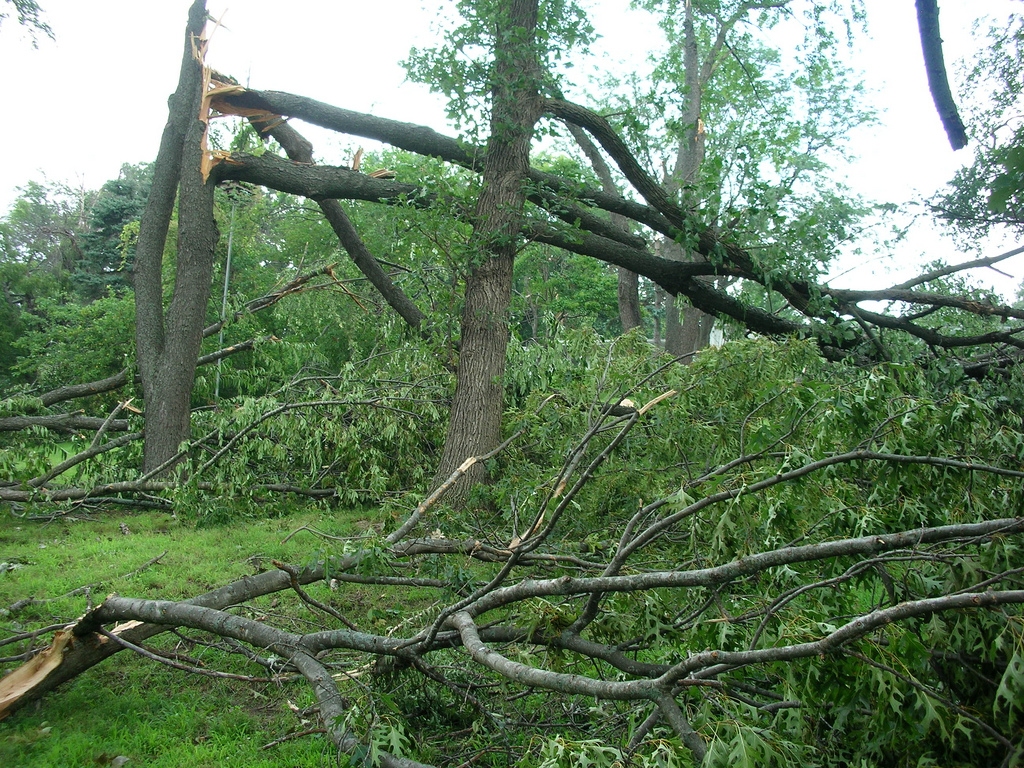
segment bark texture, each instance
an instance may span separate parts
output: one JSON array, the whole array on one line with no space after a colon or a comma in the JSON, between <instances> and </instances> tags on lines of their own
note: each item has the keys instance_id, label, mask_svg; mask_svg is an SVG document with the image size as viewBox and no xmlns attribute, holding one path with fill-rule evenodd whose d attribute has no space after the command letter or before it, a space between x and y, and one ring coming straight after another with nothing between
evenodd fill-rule
<instances>
[{"instance_id":1,"label":"bark texture","mask_svg":"<svg viewBox=\"0 0 1024 768\"><path fill-rule=\"evenodd\" d=\"M196 0L190 8L178 87L170 101L169 115L154 168L154 181L140 225L133 277L136 302L136 345L145 406L144 472L151 472L171 459L189 434L190 399L211 283L217 232L213 217L213 183L204 181L201 173L203 124L199 117L202 105L204 81L200 52L207 14L204 0ZM180 187L177 266L172 297L165 314L162 297L162 270L164 250L175 199Z\"/></svg>"},{"instance_id":2,"label":"bark texture","mask_svg":"<svg viewBox=\"0 0 1024 768\"><path fill-rule=\"evenodd\" d=\"M924 61L930 89L936 109L953 149L958 150L967 145L967 135L951 92L944 60L939 24L939 12L937 0L916 0L916 8Z\"/></svg>"},{"instance_id":3,"label":"bark texture","mask_svg":"<svg viewBox=\"0 0 1024 768\"><path fill-rule=\"evenodd\" d=\"M625 268L620 267L618 271L617 288L617 297L623 334L633 329L643 325L639 295L639 277L637 273Z\"/></svg>"},{"instance_id":4,"label":"bark texture","mask_svg":"<svg viewBox=\"0 0 1024 768\"><path fill-rule=\"evenodd\" d=\"M673 170L665 181L666 190L681 198L683 206L692 210L697 209L694 191L705 155L705 134L701 121L704 88L714 70L711 66L701 67L694 24L692 3L688 0L684 7L684 27L683 52L686 101L681 121L684 128L678 144ZM689 363L694 353L708 345L713 318L692 305L673 298L666 303L665 350ZM701 261L700 255L673 241L664 243L663 256L676 261ZM709 54L709 64L718 53L713 50Z\"/></svg>"},{"instance_id":5,"label":"bark texture","mask_svg":"<svg viewBox=\"0 0 1024 768\"><path fill-rule=\"evenodd\" d=\"M506 351L509 336L508 309L511 296L513 262L518 247L526 195L524 184L529 174L529 156L534 127L541 114L542 101L538 89L539 66L534 49L538 10L537 0L513 0L508 5L495 44L489 142L484 163L482 187L475 212L474 241L481 260L469 273L461 322L460 353L450 423L434 486L443 483L467 458L487 453L500 443ZM452 487L450 499L457 504L463 502L471 485L483 479L484 467L478 462Z\"/></svg>"}]
</instances>

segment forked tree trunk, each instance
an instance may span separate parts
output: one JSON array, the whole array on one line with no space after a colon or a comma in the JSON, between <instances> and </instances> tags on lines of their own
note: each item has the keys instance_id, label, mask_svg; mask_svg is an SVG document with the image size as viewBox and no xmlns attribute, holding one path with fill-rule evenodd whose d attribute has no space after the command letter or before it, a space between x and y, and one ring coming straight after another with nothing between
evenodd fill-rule
<instances>
[{"instance_id":1,"label":"forked tree trunk","mask_svg":"<svg viewBox=\"0 0 1024 768\"><path fill-rule=\"evenodd\" d=\"M512 267L518 244L525 201L524 183L529 170L529 156L533 130L542 110L537 78L539 68L534 47L538 0L511 0L503 12L495 45L489 140L474 223L474 243L481 262L472 267L467 281L461 324L460 352L449 430L433 486L445 481L467 458L487 453L499 445L506 355L509 334L508 310L512 288ZM483 466L477 463L450 491L449 501L457 505L463 503L472 484L485 478Z\"/></svg>"},{"instance_id":2,"label":"forked tree trunk","mask_svg":"<svg viewBox=\"0 0 1024 768\"><path fill-rule=\"evenodd\" d=\"M210 291L217 231L213 216L213 183L203 181L201 169L204 124L200 119L203 95L202 35L207 16L205 0L195 0L189 12L179 84L170 102L170 108L154 169L154 181L140 225L133 277L136 305L136 347L145 405L144 471L151 472L170 460L189 435L190 401ZM162 298L162 268L165 245L175 200L180 187L177 257L173 294L165 314Z\"/></svg>"}]
</instances>

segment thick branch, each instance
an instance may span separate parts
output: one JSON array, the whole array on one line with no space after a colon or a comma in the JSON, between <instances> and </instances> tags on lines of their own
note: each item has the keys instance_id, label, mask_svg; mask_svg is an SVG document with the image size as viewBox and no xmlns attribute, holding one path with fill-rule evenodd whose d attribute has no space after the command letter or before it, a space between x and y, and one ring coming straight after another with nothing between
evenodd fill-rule
<instances>
[{"instance_id":1,"label":"thick branch","mask_svg":"<svg viewBox=\"0 0 1024 768\"><path fill-rule=\"evenodd\" d=\"M382 118L337 107L305 97L283 92L247 90L241 93L228 95L212 105L224 113L233 113L235 108L264 111L269 115L281 115L297 118L313 125L339 132L376 140L424 156L441 158L468 168L481 169L481 151L458 140L444 135L424 126Z\"/></svg>"},{"instance_id":2,"label":"thick branch","mask_svg":"<svg viewBox=\"0 0 1024 768\"><path fill-rule=\"evenodd\" d=\"M583 578L563 577L547 580L533 580L495 590L466 609L472 616L479 616L491 610L532 597L543 597L606 592L631 592L655 588L712 587L776 567L845 556L868 555L959 539L975 539L1024 531L1024 518L1011 518L972 524L945 526L855 538L796 547L786 547L745 557L719 566L682 571L659 571L621 576Z\"/></svg>"},{"instance_id":3,"label":"thick branch","mask_svg":"<svg viewBox=\"0 0 1024 768\"><path fill-rule=\"evenodd\" d=\"M266 648L289 660L311 684L321 707L320 715L337 747L350 753L361 745L343 726L345 709L332 676L304 646L303 637L280 630L265 623L199 605L111 597L80 620L72 629L74 636L84 639L94 637L101 626L114 621L141 621L162 626L184 626L207 631L222 637L229 637L258 648ZM429 768L423 764L389 755L389 759L382 760L380 764L396 768Z\"/></svg>"},{"instance_id":4,"label":"thick branch","mask_svg":"<svg viewBox=\"0 0 1024 768\"><path fill-rule=\"evenodd\" d=\"M81 430L97 430L104 426L106 418L84 416L77 413L66 413L41 416L21 416L0 418L0 431L16 431L35 426L40 426L57 432L73 432ZM114 419L107 426L108 431L125 431L129 428L128 421L124 419Z\"/></svg>"},{"instance_id":5,"label":"thick branch","mask_svg":"<svg viewBox=\"0 0 1024 768\"><path fill-rule=\"evenodd\" d=\"M1024 589L960 594L907 602L858 617L818 640L778 647L739 652L707 651L693 655L658 680L661 685L669 685L701 671L703 677L709 677L735 667L744 665L788 661L830 653L838 649L844 644L864 636L878 628L910 618L926 616L945 611L966 610L1024 603Z\"/></svg>"},{"instance_id":6,"label":"thick branch","mask_svg":"<svg viewBox=\"0 0 1024 768\"><path fill-rule=\"evenodd\" d=\"M482 641L476 626L468 612L460 611L449 618L449 623L459 632L463 645L476 662L497 672L508 679L525 686L614 700L654 700L660 692L647 681L616 682L595 680L581 675L560 673L536 668L510 659L493 650Z\"/></svg>"},{"instance_id":7,"label":"thick branch","mask_svg":"<svg viewBox=\"0 0 1024 768\"><path fill-rule=\"evenodd\" d=\"M230 161L223 162L216 166L213 172L218 181L233 180L263 185L282 192L317 199L339 199L399 202L408 199L419 205L428 205L431 200L419 197L420 188L416 185L383 179L376 179L357 171L342 167L305 165L293 162L268 154L257 156L241 154L233 154Z\"/></svg>"},{"instance_id":8,"label":"thick branch","mask_svg":"<svg viewBox=\"0 0 1024 768\"><path fill-rule=\"evenodd\" d=\"M120 651L122 647L109 643L94 642L86 639L64 650L59 665L17 698L7 703L5 708L0 711L0 717L15 711L27 704L37 700L60 685L71 680L112 655ZM213 608L222 608L286 589L291 585L288 574L279 570L273 570L234 582L192 599L188 603ZM123 638L137 644L165 631L168 627L158 624L144 624L126 629L120 634ZM322 564L312 568L306 568L299 571L298 580L302 585L325 578ZM337 568L350 568L354 560L350 558L332 565Z\"/></svg>"},{"instance_id":9,"label":"thick branch","mask_svg":"<svg viewBox=\"0 0 1024 768\"><path fill-rule=\"evenodd\" d=\"M852 303L869 299L868 294L835 290L801 280L764 272L751 252L723 240L714 229L692 219L640 165L606 119L584 107L552 98L544 103L550 113L593 134L651 206L638 204L601 190L584 189L552 175L530 170L530 179L536 186L529 199L554 215L582 228L582 234L560 233L534 222L526 235L643 274L674 295L684 294L696 308L714 315L727 315L759 333L811 335L820 339L827 358L843 357L871 336L861 329L853 339L835 333L834 325L842 322L843 306L853 313ZM291 94L250 91L226 97L224 109L258 109L299 118L330 129L384 141L402 149L436 157L478 171L482 168L482 151L427 128L344 110ZM239 178L308 197L388 201L413 200L418 204L430 204L430 198L419 195L416 185L374 180L354 171L287 164L275 158L234 156L216 169L222 178ZM650 254L644 242L586 209L590 205L624 216L674 240L682 241L710 261L712 273L745 277L781 294L800 312L825 324L793 322L745 305L727 293L693 279L693 272ZM1014 345L1016 329L1005 329L993 335L951 337L920 330L907 321L888 318L883 322L861 312L860 321L907 331L938 347L947 348L1006 342ZM887 298L917 302L927 306L948 306L981 315L1015 316L1015 310L926 293L901 292L910 286L904 285L879 293ZM814 297L834 297L841 305L818 300Z\"/></svg>"},{"instance_id":10,"label":"thick branch","mask_svg":"<svg viewBox=\"0 0 1024 768\"><path fill-rule=\"evenodd\" d=\"M371 253L337 199L317 199L317 203L337 236L342 246L349 254L356 266L380 294L408 325L415 330L423 330L425 316L406 294L394 283ZM312 145L287 123L276 121L270 124L254 119L253 124L259 130L272 136L285 150L291 160L308 165L313 165Z\"/></svg>"},{"instance_id":11,"label":"thick branch","mask_svg":"<svg viewBox=\"0 0 1024 768\"><path fill-rule=\"evenodd\" d=\"M126 385L129 381L129 371L125 369L114 375L98 381L81 384L64 386L41 395L40 400L45 408L60 402L100 394L118 389Z\"/></svg>"},{"instance_id":12,"label":"thick branch","mask_svg":"<svg viewBox=\"0 0 1024 768\"><path fill-rule=\"evenodd\" d=\"M666 189L644 170L612 126L601 116L590 110L563 100L548 99L545 103L545 111L561 119L584 128L592 134L617 164L624 175L650 205L669 220L674 226L682 228L685 220L683 212L671 199Z\"/></svg>"},{"instance_id":13,"label":"thick branch","mask_svg":"<svg viewBox=\"0 0 1024 768\"><path fill-rule=\"evenodd\" d=\"M938 113L953 150L959 150L967 145L967 136L950 89L942 49L942 41L939 28L939 12L937 0L916 0L916 5L920 37L929 87Z\"/></svg>"}]
</instances>

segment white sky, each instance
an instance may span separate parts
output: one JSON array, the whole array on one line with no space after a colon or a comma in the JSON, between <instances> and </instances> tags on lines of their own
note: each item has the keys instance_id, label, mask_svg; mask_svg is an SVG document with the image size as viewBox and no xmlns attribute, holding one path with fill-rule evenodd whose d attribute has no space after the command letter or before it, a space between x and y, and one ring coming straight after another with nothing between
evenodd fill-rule
<instances>
[{"instance_id":1,"label":"white sky","mask_svg":"<svg viewBox=\"0 0 1024 768\"><path fill-rule=\"evenodd\" d=\"M153 160L166 116L166 101L176 84L189 0L39 0L57 41L41 40L36 50L10 19L0 31L0 102L8 106L0 127L0 213L7 211L21 184L42 178L95 188L117 175L121 164ZM413 45L426 46L434 40L431 27L447 0L208 0L210 11L225 22L212 39L209 64L256 88L286 90L352 109L445 129L443 104L422 86L406 83L399 63ZM858 32L856 66L862 69L883 123L852 138L858 161L847 170L850 184L869 199L900 203L938 189L969 156L970 148L953 154L931 102L920 54L913 0L867 0L869 38ZM589 0L594 25L602 37L594 52L611 68L640 67L657 35L647 15L628 9L628 0ZM948 69L974 48L969 33L975 18L985 13L1001 17L1020 6L1012 0L940 0L940 18ZM938 257L959 261L951 246L928 233L901 246L901 252L869 266L883 271L885 283L903 278L900 268ZM349 139L326 139L310 130L319 157L338 163ZM1013 280L997 279L999 289L1009 295L1024 277L1024 258L1004 263ZM863 269L843 279L843 284L872 280Z\"/></svg>"}]
</instances>

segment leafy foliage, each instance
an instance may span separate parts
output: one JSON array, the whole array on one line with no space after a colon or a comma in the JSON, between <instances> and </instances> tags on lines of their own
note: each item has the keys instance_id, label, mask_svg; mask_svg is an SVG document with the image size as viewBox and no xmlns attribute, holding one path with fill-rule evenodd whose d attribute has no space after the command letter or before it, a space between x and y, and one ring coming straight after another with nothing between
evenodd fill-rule
<instances>
[{"instance_id":1,"label":"leafy foliage","mask_svg":"<svg viewBox=\"0 0 1024 768\"><path fill-rule=\"evenodd\" d=\"M284 575L309 614L287 620L205 600L158 607L183 612L182 626L241 641L264 636L245 657L276 674L298 670L314 681L326 726L354 763L376 763L390 754L452 765L976 765L1020 762L1024 735L1024 634L1020 610L1024 385L1018 365L976 382L941 356L922 365L923 343L901 340L884 348L885 365L827 363L810 339L738 339L683 366L657 352L639 331L614 339L614 276L601 264L530 242L517 255L512 318L519 332L507 352L504 450L467 459L452 478L485 460L491 482L475 489L469 508L452 509L428 492L452 397L451 361L467 352L457 326L463 277L479 263L468 243L476 179L441 162L389 151L371 160L423 183L387 208L355 203L349 212L367 245L429 317L421 336L399 326L337 246L335 235L308 201L239 186L218 197L216 215L232 244L231 272L221 243L227 312L210 302L204 320L224 323L222 338L209 334L204 353L228 344L247 350L201 371L192 394L191 431L170 474L139 476L138 418L121 392L89 403L110 415L96 431L67 426L58 445L39 420L3 438L1 494L21 516L60 500L62 513L88 503L146 503L199 527L230 531L295 511L297 497L340 518L359 515L362 532L353 538L328 537L302 568L283 565L221 591L242 594ZM821 148L836 149L855 114L855 90L831 58L838 39L821 20L832 4L811 3L798 73L782 71L779 54L740 34L707 94L715 154L686 196L726 239L718 246L757 243L758 298L770 306L794 278L812 280L856 226L863 207L822 178ZM149 176L133 167L75 208L43 185L29 186L3 225L5 298L14 355L3 361L10 386L1 413L55 416L31 393L131 368L132 303L116 286ZM410 55L409 72L448 94L471 128L494 82L488 47L504 29L501 4L461 2L443 46ZM662 62L640 105L616 116L652 172L690 127L665 113L685 99L677 51ZM570 3L543 3L540 35L552 96L562 88L562 53L592 36L583 10ZM927 330L981 334L1003 322L998 315L960 313L953 305L916 317ZM785 3L698 3L706 44L722 14L754 10L763 28L782 21ZM1016 154L1007 153L992 188L997 205L1015 205ZM384 594L353 621L336 607L367 584ZM579 163L559 156L539 162L579 184L595 182ZM84 636L107 624L121 598L113 597L77 624ZM954 279L927 286L933 293L983 304ZM861 338L845 316L828 329L843 344ZM257 314L248 302L280 289L292 294ZM652 3L674 35L678 3ZM680 237L689 248L708 228L691 221ZM253 135L240 131L230 146L252 150ZM167 253L164 292L172 290L174 253ZM315 266L321 281L292 281ZM537 205L534 221L555 220Z\"/></svg>"},{"instance_id":2,"label":"leafy foliage","mask_svg":"<svg viewBox=\"0 0 1024 768\"><path fill-rule=\"evenodd\" d=\"M14 370L43 391L57 388L70 382L95 381L108 377L131 365L134 359L134 304L130 297L105 297L85 305L59 300L39 301L36 313L25 319L25 332L16 347L22 353L21 360Z\"/></svg>"},{"instance_id":3,"label":"leafy foliage","mask_svg":"<svg viewBox=\"0 0 1024 768\"><path fill-rule=\"evenodd\" d=\"M529 425L514 450L500 461L502 479L486 495L488 509L460 524L442 515L434 522L449 535L520 534L551 496L557 475L548 462L555 456L570 456L599 404L628 396L643 403L669 385L681 393L652 411L646 429L632 431L559 521L549 552L600 560L611 553L631 516L658 498L671 510L684 510L716 494L733 491L731 500L688 515L645 549L644 567L707 568L769 549L816 541L986 519L1022 503L1019 485L943 468L880 462L842 464L753 494L735 493L814 460L858 448L901 455L948 455L973 464L1021 454L1020 417L993 409L979 387L940 392L916 366L898 365L867 371L825 365L808 343L736 342L702 355L690 368L660 368L643 345L627 338L608 345L593 336L561 334L549 350L531 346L515 356L524 405L508 422ZM1000 733L1017 733L1019 713L1010 693L1018 678L1016 656L1022 637L1018 613L1004 615L948 614L888 627L833 654L724 676L718 693L687 696L694 727L709 729L708 765L875 764L917 765L917 758L978 764L995 760L1003 747L978 727L977 712ZM944 595L1017 567L1016 543L998 540L964 553L905 552L860 562L857 558L793 565L695 594L655 591L607 596L590 631L594 640L615 645L627 638L637 661L671 664L690 650L782 646L819 637L867 609ZM537 765L610 764L621 755L614 739L591 742L581 737L550 740L539 751ZM559 633L579 616L573 600L547 599L522 606L516 618L540 634ZM569 671L592 662L565 652L556 668ZM756 708L742 692L756 690L777 697ZM558 404L533 415L540 399L557 392ZM614 432L586 449L590 458L606 447ZM663 742L654 741L644 760L654 760ZM646 370L650 378L631 388Z\"/></svg>"},{"instance_id":4,"label":"leafy foliage","mask_svg":"<svg viewBox=\"0 0 1024 768\"><path fill-rule=\"evenodd\" d=\"M54 40L54 34L52 30L42 17L42 10L35 0L3 0L7 5L0 6L0 26L9 17L11 6L16 14L18 24L28 29L33 42L33 47L38 47L38 35L44 35Z\"/></svg>"},{"instance_id":5,"label":"leafy foliage","mask_svg":"<svg viewBox=\"0 0 1024 768\"><path fill-rule=\"evenodd\" d=\"M1024 132L1018 124L1023 110L1021 57L1024 52L1024 19L1014 13L1004 27L992 27L987 30L987 45L980 49L964 80L964 91L972 97L966 103L973 106L967 122L977 140L974 161L958 171L946 190L931 199L931 207L940 218L945 219L966 244L1000 229L1019 234L1024 226L1024 149Z\"/></svg>"},{"instance_id":6,"label":"leafy foliage","mask_svg":"<svg viewBox=\"0 0 1024 768\"><path fill-rule=\"evenodd\" d=\"M439 24L444 35L444 44L434 48L412 50L404 64L411 80L428 84L433 91L443 94L448 98L447 114L454 126L468 129L471 136L477 134L487 122L482 117L486 109L486 99L493 86L493 41L497 35L512 33L503 27L502 20L507 11L502 3L491 0L458 0L449 18L443 18ZM541 68L550 80L549 87L558 91L563 75L574 65L567 53L583 51L593 39L594 33L586 12L575 0L544 0L539 5L538 27L536 36Z\"/></svg>"},{"instance_id":7,"label":"leafy foliage","mask_svg":"<svg viewBox=\"0 0 1024 768\"><path fill-rule=\"evenodd\" d=\"M366 360L346 362L332 373L318 371L311 360L300 357L306 345L287 345L299 364L284 387L256 396L243 394L221 400L216 407L198 412L193 422L198 434L204 435L190 459L188 474L191 481L175 500L192 520L225 523L238 514L246 515L267 504L277 485L326 491L344 505L379 502L399 492L422 486L432 467L432 451L443 434L442 414L447 382L432 359L413 347L397 348ZM279 360L288 358L281 344L271 349L257 348L253 380L262 382L269 371L261 366L264 356ZM205 484L212 483L220 490L218 498L210 498Z\"/></svg>"},{"instance_id":8,"label":"leafy foliage","mask_svg":"<svg viewBox=\"0 0 1024 768\"><path fill-rule=\"evenodd\" d=\"M100 189L91 207L89 230L82 236L82 261L76 265L74 279L76 291L87 300L97 299L111 291L123 292L126 286L126 275L130 272L132 248L125 252L123 233L128 225L139 220L152 182L152 167L146 164L135 166L125 164L118 178L107 182Z\"/></svg>"}]
</instances>

